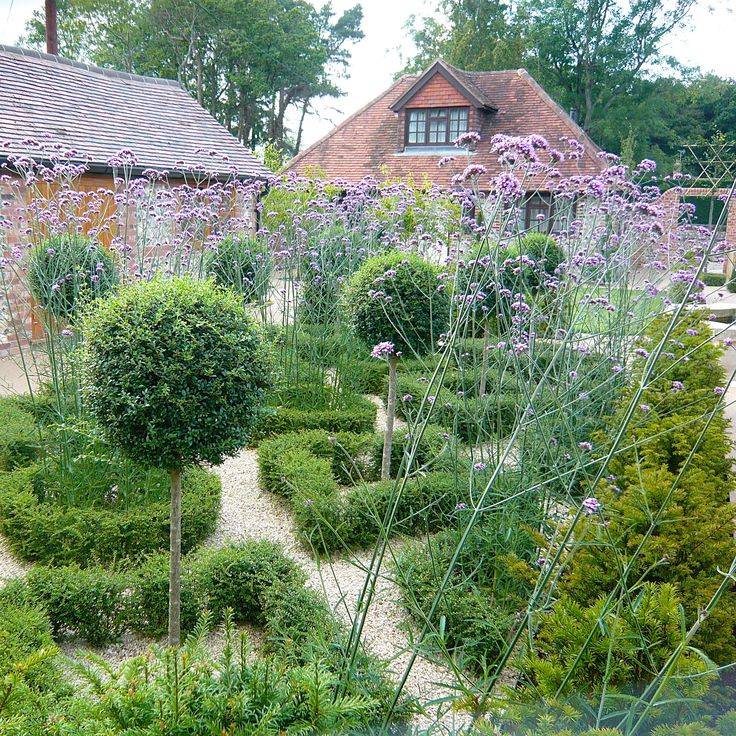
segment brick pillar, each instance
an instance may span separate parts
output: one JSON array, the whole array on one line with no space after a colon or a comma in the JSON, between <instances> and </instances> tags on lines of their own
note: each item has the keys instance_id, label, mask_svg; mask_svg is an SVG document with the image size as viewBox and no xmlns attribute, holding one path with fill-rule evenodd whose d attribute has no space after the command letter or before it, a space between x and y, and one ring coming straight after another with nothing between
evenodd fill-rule
<instances>
[{"instance_id":1,"label":"brick pillar","mask_svg":"<svg viewBox=\"0 0 736 736\"><path fill-rule=\"evenodd\" d=\"M736 195L729 202L726 224L725 244L726 252L726 257L725 264L726 270L725 274L727 282L731 280L736 264L736 254L733 249L736 248Z\"/></svg>"},{"instance_id":2,"label":"brick pillar","mask_svg":"<svg viewBox=\"0 0 736 736\"><path fill-rule=\"evenodd\" d=\"M664 231L662 239L667 246L667 258L669 262L669 253L674 232L677 228L679 220L680 211L681 187L674 187L664 192L661 199L663 210L663 225Z\"/></svg>"}]
</instances>

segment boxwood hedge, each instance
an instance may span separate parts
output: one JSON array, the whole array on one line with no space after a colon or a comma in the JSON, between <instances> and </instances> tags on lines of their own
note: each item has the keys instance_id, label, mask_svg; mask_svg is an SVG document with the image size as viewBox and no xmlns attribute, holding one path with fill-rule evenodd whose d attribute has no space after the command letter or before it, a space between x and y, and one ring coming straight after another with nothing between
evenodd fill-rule
<instances>
[{"instance_id":1,"label":"boxwood hedge","mask_svg":"<svg viewBox=\"0 0 736 736\"><path fill-rule=\"evenodd\" d=\"M375 540L380 533L383 518L394 501L397 487L396 481L373 482L380 472L380 438L374 435L364 437L344 434L331 437L327 432L290 433L261 443L259 450L259 471L262 488L290 499L302 540L319 552L364 546ZM413 470L429 464L429 472L424 471L408 478L400 496L394 528L395 533L410 533L438 528L461 500L468 487L463 473L448 472L448 467L454 460L451 438L440 428L428 427L419 445ZM406 432L400 432L391 459L398 469L411 438ZM340 491L340 483L352 486L345 492Z\"/></svg>"},{"instance_id":2,"label":"boxwood hedge","mask_svg":"<svg viewBox=\"0 0 736 736\"><path fill-rule=\"evenodd\" d=\"M82 507L66 506L43 499L44 467L39 463L0 474L0 531L5 534L15 552L26 560L53 565L76 564L86 566L96 563L106 564L116 560L140 558L149 553L167 548L169 543L169 499L129 505L117 509L111 505ZM184 473L183 484L182 527L182 550L189 551L214 531L219 512L221 486L218 476L200 469L190 469Z\"/></svg>"}]
</instances>

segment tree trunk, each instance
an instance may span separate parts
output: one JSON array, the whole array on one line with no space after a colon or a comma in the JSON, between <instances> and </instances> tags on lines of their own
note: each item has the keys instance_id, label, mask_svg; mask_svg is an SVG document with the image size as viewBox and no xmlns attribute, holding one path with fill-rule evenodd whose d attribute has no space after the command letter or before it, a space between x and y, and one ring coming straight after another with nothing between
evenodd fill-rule
<instances>
[{"instance_id":1,"label":"tree trunk","mask_svg":"<svg viewBox=\"0 0 736 736\"><path fill-rule=\"evenodd\" d=\"M170 562L168 642L170 646L178 646L180 641L181 593L181 503L182 493L180 469L170 470L171 492L170 523Z\"/></svg>"},{"instance_id":2,"label":"tree trunk","mask_svg":"<svg viewBox=\"0 0 736 736\"><path fill-rule=\"evenodd\" d=\"M489 319L486 315L484 319L482 351L482 358L481 373L478 393L479 397L483 397L486 392L486 387L489 359L489 339L490 335L489 326Z\"/></svg>"},{"instance_id":3,"label":"tree trunk","mask_svg":"<svg viewBox=\"0 0 736 736\"><path fill-rule=\"evenodd\" d=\"M301 144L303 131L303 127L309 103L309 99L305 99L303 103L298 129L295 146L294 154L298 154L301 148Z\"/></svg>"},{"instance_id":4,"label":"tree trunk","mask_svg":"<svg viewBox=\"0 0 736 736\"><path fill-rule=\"evenodd\" d=\"M203 68L202 51L198 47L196 55L196 93L197 101L201 107L203 105Z\"/></svg>"},{"instance_id":5,"label":"tree trunk","mask_svg":"<svg viewBox=\"0 0 736 736\"><path fill-rule=\"evenodd\" d=\"M396 407L397 377L397 368L398 358L394 355L389 356L389 385L387 407L387 413L382 460L381 479L385 480L390 477L391 459L394 426Z\"/></svg>"}]
</instances>

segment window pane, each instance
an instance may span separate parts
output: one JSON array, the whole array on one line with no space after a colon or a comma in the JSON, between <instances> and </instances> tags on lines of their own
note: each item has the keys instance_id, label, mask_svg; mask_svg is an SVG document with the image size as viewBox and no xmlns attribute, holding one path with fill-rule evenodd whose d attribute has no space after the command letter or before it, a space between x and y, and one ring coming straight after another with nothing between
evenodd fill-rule
<instances>
[{"instance_id":1,"label":"window pane","mask_svg":"<svg viewBox=\"0 0 736 736\"><path fill-rule=\"evenodd\" d=\"M426 112L422 110L413 110L409 112L407 138L407 143L420 144L426 142Z\"/></svg>"},{"instance_id":2,"label":"window pane","mask_svg":"<svg viewBox=\"0 0 736 736\"><path fill-rule=\"evenodd\" d=\"M429 126L429 143L443 143L447 142L447 109L436 109L430 111Z\"/></svg>"},{"instance_id":3,"label":"window pane","mask_svg":"<svg viewBox=\"0 0 736 736\"><path fill-rule=\"evenodd\" d=\"M450 128L449 141L452 142L461 134L467 132L468 126L468 112L467 108L452 108L450 111Z\"/></svg>"}]
</instances>

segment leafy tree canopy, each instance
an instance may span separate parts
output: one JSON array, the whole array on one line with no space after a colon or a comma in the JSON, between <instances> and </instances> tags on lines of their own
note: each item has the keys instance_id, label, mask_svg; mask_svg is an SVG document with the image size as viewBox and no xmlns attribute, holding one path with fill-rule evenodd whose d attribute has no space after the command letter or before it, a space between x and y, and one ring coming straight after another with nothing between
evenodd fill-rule
<instances>
[{"instance_id":1,"label":"leafy tree canopy","mask_svg":"<svg viewBox=\"0 0 736 736\"><path fill-rule=\"evenodd\" d=\"M342 95L338 82L345 74L350 55L349 45L361 39L362 7L357 4L336 17L329 2L318 9L305 0L58 0L60 54L67 57L134 73L178 79L214 117L248 145L271 142L291 153L299 149L304 119L318 97ZM29 22L22 45L44 48L44 12L38 9ZM296 130L287 129L286 116L292 109L298 122Z\"/></svg>"}]
</instances>

